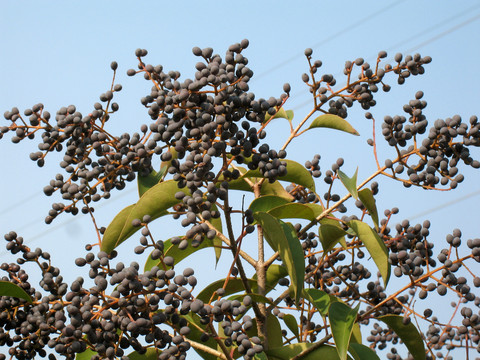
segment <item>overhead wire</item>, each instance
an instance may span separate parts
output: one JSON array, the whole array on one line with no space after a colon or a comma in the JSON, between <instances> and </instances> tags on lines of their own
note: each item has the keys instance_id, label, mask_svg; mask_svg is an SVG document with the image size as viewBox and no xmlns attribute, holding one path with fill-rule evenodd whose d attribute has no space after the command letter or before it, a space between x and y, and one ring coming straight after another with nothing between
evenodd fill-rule
<instances>
[{"instance_id":1,"label":"overhead wire","mask_svg":"<svg viewBox=\"0 0 480 360\"><path fill-rule=\"evenodd\" d=\"M328 37L320 41L313 45L314 49L333 40L338 37L351 31L364 23L368 20L370 20L378 16L407 1L408 0L400 0L396 2L388 5L360 19L351 25L347 26ZM0 210L0 215L5 214L9 212L13 209L17 208L23 205L28 201L31 201L32 197L39 195L39 192L35 192L35 193L18 202L14 205L3 210ZM301 56L302 55L295 55L274 66L272 69L260 74L256 75L254 79L256 80L261 77L272 72L270 71L281 67ZM38 224L39 219L30 222L21 228L26 229L37 224ZM58 223L57 227L61 225ZM34 237L37 238L41 235Z\"/></svg>"},{"instance_id":2,"label":"overhead wire","mask_svg":"<svg viewBox=\"0 0 480 360\"><path fill-rule=\"evenodd\" d=\"M354 30L359 26L381 14L407 1L408 0L399 0L380 9L375 12L371 13L352 24L350 24L342 29L331 35L314 44L311 48L316 48L329 42L342 35ZM271 74L272 71L280 68L286 65L292 61L303 56L300 54L294 55L287 59L271 67L270 69L255 75L255 76L252 82L257 80L268 74Z\"/></svg>"},{"instance_id":3,"label":"overhead wire","mask_svg":"<svg viewBox=\"0 0 480 360\"><path fill-rule=\"evenodd\" d=\"M36 233L36 235L28 239L28 246L35 242L61 228L67 225L72 225L72 223L77 222L84 218L80 216L76 216L72 219L68 219L61 222L57 224L50 226L42 232ZM109 201L101 203L94 208L97 209L101 208L105 206L109 206L113 203L135 191L133 187L127 190L126 190L119 194ZM37 219L20 228L19 231L22 231L34 225L38 225L39 219ZM0 252L0 257L9 254L8 250Z\"/></svg>"},{"instance_id":4,"label":"overhead wire","mask_svg":"<svg viewBox=\"0 0 480 360\"><path fill-rule=\"evenodd\" d=\"M425 216L441 210L443 210L447 207L458 204L459 203L472 198L473 197L480 195L480 190L476 190L467 194L450 201L446 202L413 215L411 216L406 219L411 220Z\"/></svg>"},{"instance_id":5,"label":"overhead wire","mask_svg":"<svg viewBox=\"0 0 480 360\"><path fill-rule=\"evenodd\" d=\"M424 46L434 42L439 39L467 25L476 20L480 19L480 12L474 16L455 25L440 33L435 35L424 41L406 50L407 54L414 51ZM311 98L295 106L293 110L297 110L301 108L306 105L311 103ZM423 32L419 32L419 33L410 37L406 40L401 41L398 45L404 44L406 42L417 37ZM309 92L306 90L291 97L290 99L298 97ZM435 24L434 26L430 27L428 32L435 28ZM458 14L449 19L452 19L460 15ZM387 49L387 52L391 50L392 46ZM480 7L480 5L477 5L473 8ZM336 76L343 74L338 73ZM436 24L440 26L440 23ZM466 11L462 12L465 13Z\"/></svg>"},{"instance_id":6,"label":"overhead wire","mask_svg":"<svg viewBox=\"0 0 480 360\"><path fill-rule=\"evenodd\" d=\"M313 45L314 48L318 47L331 41L340 36L353 30L358 26L375 17L407 1L408 0L400 0L396 2L388 5L362 18L356 22L348 26L347 26L326 38L320 41ZM270 69L262 73L256 74L252 81L256 80L267 74L269 74L274 70L279 68L300 57L302 55L295 55L276 65ZM18 201L17 203L2 210L0 210L0 216L9 212L13 209L22 206L26 202L31 200L35 196L39 196L39 192L36 192L22 200Z\"/></svg>"},{"instance_id":7,"label":"overhead wire","mask_svg":"<svg viewBox=\"0 0 480 360\"><path fill-rule=\"evenodd\" d=\"M349 26L339 31L325 39L313 45L313 48L320 46L346 33L352 29L366 21L387 11L398 5L408 0L402 0L384 7ZM433 36L428 39L417 44L406 52L414 51L421 47L429 44L451 33L456 31L480 18L480 13L479 13ZM479 7L480 3L460 12L429 27L416 34L405 39L389 47L387 51L404 44L420 36L430 32L445 24L445 22L449 22ZM38 234L34 237L30 239L29 243L33 242L54 231L68 224L71 224L72 220L66 220ZM272 70L277 69L302 56L303 55L295 55L276 65L272 69L259 74L254 78L257 79L267 74L270 74ZM18 202L12 206L0 211L0 215L10 212L13 208L17 208L26 202L31 200L31 197L38 196L38 192ZM473 196L480 194L480 190L443 204L442 207L450 206L457 203L465 200ZM108 203L103 203L96 207L97 209L110 204L116 200L136 190L132 188L117 196ZM437 207L432 209L424 211L411 217L410 220L439 210ZM34 220L22 227L23 230L37 224L39 220ZM295 111L310 103L311 99L296 106ZM1 252L0 256L6 255L6 252ZM300 94L294 96L296 97L300 95Z\"/></svg>"}]
</instances>

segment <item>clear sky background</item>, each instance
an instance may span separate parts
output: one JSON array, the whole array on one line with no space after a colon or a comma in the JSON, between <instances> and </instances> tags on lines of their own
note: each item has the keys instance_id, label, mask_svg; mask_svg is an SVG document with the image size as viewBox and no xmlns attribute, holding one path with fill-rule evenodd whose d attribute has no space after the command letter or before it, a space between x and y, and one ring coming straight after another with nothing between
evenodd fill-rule
<instances>
[{"instance_id":1,"label":"clear sky background","mask_svg":"<svg viewBox=\"0 0 480 360\"><path fill-rule=\"evenodd\" d=\"M342 71L345 61L362 57L373 64L379 50L387 50L390 62L395 52L428 54L433 58L424 75L408 78L405 85L397 86L395 77L385 77L392 88L389 94L377 93L377 106L370 110L380 123L385 115L403 114L402 108L418 91L423 89L428 106L424 112L431 122L458 114L467 119L474 114L480 115L480 73L477 68L480 57L480 2L476 1L364 1L244 1L240 2L204 1L163 2L159 1L85 1L79 2L41 1L0 1L0 43L2 51L0 58L0 110L5 111L17 106L21 111L41 101L53 115L60 107L75 104L84 115L91 110L99 95L110 88L112 73L108 64L114 59L120 64L117 79L124 89L114 99L121 107L108 124L109 133L137 132L142 124L151 121L139 100L149 93L151 85L140 76L130 78L126 76L127 69L137 67L134 50L140 47L149 50L145 62L164 65L164 69L181 71L182 79L194 76L196 59L191 52L192 46L211 47L222 56L229 45L248 37L251 45L244 52L254 73L250 89L260 97L280 96L284 82L292 84L291 98L284 107L294 110L297 121L310 111L312 100L300 76L309 69L303 53L308 46L314 50L313 57L324 62L319 72L335 74L338 85L343 83ZM84 253L84 244L97 241L93 228L87 216L60 215L49 227L43 221L52 203L60 199L44 197L42 189L59 170L60 156L47 156L47 166L40 169L28 156L36 150L37 140L12 144L8 135L0 141L0 233L16 230L34 248L39 246L52 253L53 261L63 270L65 278L72 279L79 275L72 261ZM405 189L400 183L384 178L379 180L380 188L377 204L380 212L398 205L400 212L393 224L407 218L419 223L428 218L432 221L431 240L444 243L445 235L457 227L461 228L466 239L480 236L478 205L480 197L479 172L464 166L460 168L466 179L455 191L445 192ZM364 112L358 106L350 110L348 120L362 135L357 137L328 130L312 131L289 147L289 157L302 163L320 153L323 174L339 156L346 158L344 172L351 174L359 167L359 179L363 179L376 169L371 148L365 142L371 135L371 122L364 118ZM110 200L101 202L95 213L99 224L106 226L122 208L136 201L136 183L131 183L123 192L114 192ZM288 126L280 120L274 129L270 128L268 139L279 148L287 136ZM197 274L208 282L208 274L214 267L212 258L198 258L204 271ZM130 252L138 242L133 238L118 249L125 259L134 259ZM171 224L164 221L155 236L165 239L171 235ZM389 152L380 154L381 162L395 155L388 148L381 147ZM12 262L12 257L0 249L0 261ZM473 151L474 158L480 159L479 151Z\"/></svg>"}]
</instances>

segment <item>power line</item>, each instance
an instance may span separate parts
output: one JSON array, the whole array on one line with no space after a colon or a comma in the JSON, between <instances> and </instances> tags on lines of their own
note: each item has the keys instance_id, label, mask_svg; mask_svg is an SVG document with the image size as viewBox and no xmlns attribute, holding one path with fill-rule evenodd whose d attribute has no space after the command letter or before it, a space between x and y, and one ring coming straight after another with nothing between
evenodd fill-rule
<instances>
[{"instance_id":1,"label":"power line","mask_svg":"<svg viewBox=\"0 0 480 360\"><path fill-rule=\"evenodd\" d=\"M322 45L346 33L367 20L371 20L374 17L381 14L406 1L407 0L401 0L393 4L389 5L361 19L347 27L339 31L327 38L313 45L314 48ZM440 33L414 46L405 52L411 52L421 47L431 43L459 29L480 18L480 13L460 23L455 25ZM388 48L389 50L409 42L409 41L434 30L445 23L457 18L474 9L480 7L480 5L475 5L440 22ZM31 239L30 243L71 222L71 220L67 220L52 227L44 231ZM301 56L302 55L295 55L275 66L271 70L261 73L254 78L257 79L267 74L271 73L271 71L283 66ZM10 212L12 209L17 208L27 201L29 201L40 193L36 193L18 202L7 209L0 211L0 215ZM116 197L110 202L101 204L95 208L100 208L134 191L133 187ZM464 200L473 195L478 195L480 191L476 191L456 200L445 204L445 206ZM427 210L412 217L412 219L439 210L437 207L433 210ZM35 220L25 225L22 229L25 229L37 224L39 220ZM295 111L310 103L311 99L296 106ZM7 254L4 251L0 256Z\"/></svg>"},{"instance_id":2,"label":"power line","mask_svg":"<svg viewBox=\"0 0 480 360\"><path fill-rule=\"evenodd\" d=\"M15 209L23 205L28 202L29 202L34 198L39 196L40 194L40 192L36 192L18 201L14 204L9 206L3 210L0 211L0 216L10 212L14 209Z\"/></svg>"},{"instance_id":3,"label":"power line","mask_svg":"<svg viewBox=\"0 0 480 360\"><path fill-rule=\"evenodd\" d=\"M480 18L480 13L476 15L452 27L440 33L425 41L418 44L412 48L406 51L409 52L413 51L421 47L431 43L459 29Z\"/></svg>"},{"instance_id":4,"label":"power line","mask_svg":"<svg viewBox=\"0 0 480 360\"><path fill-rule=\"evenodd\" d=\"M480 3L477 4L458 13L446 19L443 19L435 24L427 28L422 30L411 36L391 46L387 50L387 52L391 50L397 49L401 46L415 39L425 35L435 30L438 30L438 28L459 18L460 17L480 7ZM421 46L426 45L422 43L415 46L413 50L407 50L407 52L413 51L417 48Z\"/></svg>"},{"instance_id":5,"label":"power line","mask_svg":"<svg viewBox=\"0 0 480 360\"><path fill-rule=\"evenodd\" d=\"M416 50L423 46L427 45L453 32L459 29L480 18L480 13L460 23L455 25L444 31L418 44L411 48L406 51L408 53ZM311 103L310 99L303 102L296 106L293 110L297 110L301 108L306 105ZM296 97L303 94L297 94L290 98ZM340 74L336 74L337 77ZM302 92L306 93L307 91Z\"/></svg>"},{"instance_id":6,"label":"power line","mask_svg":"<svg viewBox=\"0 0 480 360\"><path fill-rule=\"evenodd\" d=\"M478 191L475 191L458 198L431 208L416 214L408 218L408 220L412 220L438 211L450 206L454 205L478 195L480 195L480 190L476 190Z\"/></svg>"},{"instance_id":7,"label":"power line","mask_svg":"<svg viewBox=\"0 0 480 360\"><path fill-rule=\"evenodd\" d=\"M101 208L114 202L120 198L124 197L125 196L130 193L134 192L136 189L132 187L131 189L126 190L120 194L116 196L111 200L107 202L103 202L97 206L95 206L95 209ZM26 224L21 228L22 231L31 227L34 226L38 225L39 221L43 220L40 218L38 218ZM64 223L69 223L72 221L67 221ZM39 236L35 237L36 238Z\"/></svg>"},{"instance_id":8,"label":"power line","mask_svg":"<svg viewBox=\"0 0 480 360\"><path fill-rule=\"evenodd\" d=\"M320 41L312 46L312 48L316 48L327 43L332 40L350 31L355 30L359 26L379 15L397 6L406 1L407 0L400 0L393 4L391 4L379 10L364 17L356 22L351 24L330 36ZM257 80L262 77L286 65L292 61L302 56L301 54L293 55L293 56L274 66L268 70L261 73L255 76L252 80L252 82Z\"/></svg>"},{"instance_id":9,"label":"power line","mask_svg":"<svg viewBox=\"0 0 480 360\"><path fill-rule=\"evenodd\" d=\"M28 246L45 236L50 234L55 231L67 225L67 224L71 225L72 223L77 221L83 218L78 216L74 218L66 220L55 225L49 227L28 240ZM133 187L132 188L124 191L120 194L116 196L111 200L107 202L104 202L95 207L97 209L101 208L107 205L110 205L116 201L137 190ZM22 231L34 225L38 225L38 224L41 219L38 219L33 221L22 227L19 231ZM8 254L8 251L0 252L0 257Z\"/></svg>"},{"instance_id":10,"label":"power line","mask_svg":"<svg viewBox=\"0 0 480 360\"><path fill-rule=\"evenodd\" d=\"M383 13L407 0L401 0L396 3L387 6L361 19L349 26L339 31L327 38L313 45L314 48L318 47L336 38L337 37L346 33L365 22L366 20L370 20L374 17ZM480 7L480 3L454 15L447 19L445 19L428 28L421 31L416 34L393 45L386 50L389 51L409 42L409 41L434 30L446 22L449 22L475 9ZM41 194L38 191L32 194L19 201L15 204L3 210L0 210L0 215L6 214L12 210L22 206L25 202L30 201L33 197L37 197ZM290 58L271 68L271 69L257 75L252 80L252 82L278 68L283 66L301 56L302 55L295 55ZM426 44L430 41L433 41L445 35L444 33L441 33L431 39L421 43L408 52ZM311 102L309 101L298 105L297 109ZM24 227L28 227L37 222L31 222ZM289 98L291 99L301 95L300 93ZM459 28L467 24L461 24L457 25ZM468 23L474 20L470 19L466 21Z\"/></svg>"}]
</instances>

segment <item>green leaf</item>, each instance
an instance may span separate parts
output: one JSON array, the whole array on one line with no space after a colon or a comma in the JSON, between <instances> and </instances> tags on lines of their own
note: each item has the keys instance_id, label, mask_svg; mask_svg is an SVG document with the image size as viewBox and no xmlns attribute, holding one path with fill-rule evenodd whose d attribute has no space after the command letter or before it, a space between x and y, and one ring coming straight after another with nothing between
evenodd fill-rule
<instances>
[{"instance_id":1,"label":"green leaf","mask_svg":"<svg viewBox=\"0 0 480 360\"><path fill-rule=\"evenodd\" d=\"M251 297L254 302L261 303L265 303L270 305L274 305L274 303L270 299L265 296L259 294L253 293L245 293L243 294L234 295L230 297L229 296L229 300L238 300L241 302L242 302L244 297L247 295Z\"/></svg>"},{"instance_id":2,"label":"green leaf","mask_svg":"<svg viewBox=\"0 0 480 360\"><path fill-rule=\"evenodd\" d=\"M277 318L277 317L270 313L267 317L267 325L266 323L267 331L268 343L269 347L275 348L276 347L281 347L283 344L282 330L279 322Z\"/></svg>"},{"instance_id":3,"label":"green leaf","mask_svg":"<svg viewBox=\"0 0 480 360\"><path fill-rule=\"evenodd\" d=\"M339 226L327 223L319 225L319 238L322 244L323 250L324 250L324 254L328 252L333 249L336 244L342 240L344 240L345 235L348 233Z\"/></svg>"},{"instance_id":4,"label":"green leaf","mask_svg":"<svg viewBox=\"0 0 480 360\"><path fill-rule=\"evenodd\" d=\"M348 222L348 226L352 229L365 246L373 259L383 279L385 289L390 278L391 266L389 262L388 250L385 244L376 231L371 228L368 224L358 220L353 220Z\"/></svg>"},{"instance_id":5,"label":"green leaf","mask_svg":"<svg viewBox=\"0 0 480 360\"><path fill-rule=\"evenodd\" d=\"M197 299L201 300L205 303L209 302L213 294L220 288L222 288L225 283L225 279L220 279L210 284L206 287L198 294ZM230 278L225 288L225 293L223 297L240 292L245 292L245 289L242 280L238 278ZM248 279L248 284L249 282L251 289L257 282L251 279Z\"/></svg>"},{"instance_id":6,"label":"green leaf","mask_svg":"<svg viewBox=\"0 0 480 360\"><path fill-rule=\"evenodd\" d=\"M315 183L313 178L309 171L303 166L297 162L290 160L284 159L281 161L286 163L287 170L287 174L283 176L278 177L278 180L285 181L301 185L315 192ZM249 178L261 178L262 176L260 170L256 169L247 171L243 176Z\"/></svg>"},{"instance_id":7,"label":"green leaf","mask_svg":"<svg viewBox=\"0 0 480 360\"><path fill-rule=\"evenodd\" d=\"M287 269L283 266L275 264L271 264L268 268L266 272L266 294L267 294L274 289L280 279L288 275ZM231 300L236 299L243 302L243 296L247 295L251 296L252 300L256 302L272 304L271 300L264 296L258 294L258 286L257 277L255 273L253 277L253 284L249 282L251 286L252 293L245 293L237 295L230 297Z\"/></svg>"},{"instance_id":8,"label":"green leaf","mask_svg":"<svg viewBox=\"0 0 480 360\"><path fill-rule=\"evenodd\" d=\"M212 336L205 342L202 341L201 338L204 332L198 329L206 329L205 325L201 324L199 316L193 313L188 313L190 314L180 316L187 320L189 324L194 324L197 326L189 326L190 330L190 334L188 335L188 339L202 344L212 349L216 349L217 343ZM205 352L196 348L193 349L200 355L202 359L209 360L219 360L216 356Z\"/></svg>"},{"instance_id":9,"label":"green leaf","mask_svg":"<svg viewBox=\"0 0 480 360\"><path fill-rule=\"evenodd\" d=\"M325 292L321 290L310 288L304 289L303 294L305 299L306 299L315 306L322 316L325 317L328 313L329 308L332 303L340 301L336 297Z\"/></svg>"},{"instance_id":10,"label":"green leaf","mask_svg":"<svg viewBox=\"0 0 480 360\"><path fill-rule=\"evenodd\" d=\"M379 225L379 221L376 203L375 199L371 190L367 188L364 189L358 192L359 199L360 199L365 207L368 211L375 225L376 229L378 229Z\"/></svg>"},{"instance_id":11,"label":"green leaf","mask_svg":"<svg viewBox=\"0 0 480 360\"><path fill-rule=\"evenodd\" d=\"M167 210L179 202L175 197L175 193L179 191L176 181L170 180L159 183L146 191L136 204L130 206L124 209L118 214L107 228L103 237L101 246L101 250L109 253L141 228L139 227L134 227L131 222L135 219L142 219L144 215L150 215L152 220L164 215L168 214ZM181 190L188 195L188 190L185 188Z\"/></svg>"},{"instance_id":12,"label":"green leaf","mask_svg":"<svg viewBox=\"0 0 480 360\"><path fill-rule=\"evenodd\" d=\"M169 147L168 152L170 152L172 154L172 158L170 160L166 161L162 161L160 167L161 168L166 167L168 172L168 168L170 167L173 160L178 159L178 153L175 149L175 147Z\"/></svg>"},{"instance_id":13,"label":"green leaf","mask_svg":"<svg viewBox=\"0 0 480 360\"><path fill-rule=\"evenodd\" d=\"M388 325L400 338L407 347L409 351L415 360L426 360L426 355L424 345L422 338L416 327L410 322L407 326L403 322L403 317L396 315L387 315L376 318L376 319L381 321Z\"/></svg>"},{"instance_id":14,"label":"green leaf","mask_svg":"<svg viewBox=\"0 0 480 360\"><path fill-rule=\"evenodd\" d=\"M295 230L291 224L287 224L266 213L260 212L253 215L262 227L265 238L274 251L278 251L290 277L296 303L298 303L303 288L304 282L305 264L304 259L303 250Z\"/></svg>"},{"instance_id":15,"label":"green leaf","mask_svg":"<svg viewBox=\"0 0 480 360\"><path fill-rule=\"evenodd\" d=\"M92 357L98 354L98 353L92 350L87 348L84 352L80 353L77 353L75 357L76 360L91 360Z\"/></svg>"},{"instance_id":16,"label":"green leaf","mask_svg":"<svg viewBox=\"0 0 480 360\"><path fill-rule=\"evenodd\" d=\"M266 274L266 288L267 294L270 290L274 289L280 279L288 275L288 272L285 266L273 264L268 267ZM254 274L253 279L256 282L252 288L252 292L257 293L258 292L257 276L258 275Z\"/></svg>"},{"instance_id":17,"label":"green leaf","mask_svg":"<svg viewBox=\"0 0 480 360\"><path fill-rule=\"evenodd\" d=\"M286 191L284 187L277 181L270 183L266 180L262 185L260 192L261 195L274 195L283 198L289 202L293 201L294 197ZM234 190L253 192L253 190L243 177L238 178L240 179L233 180L229 182L229 189ZM256 183L257 178L253 177L249 179ZM246 178L250 178L247 175Z\"/></svg>"},{"instance_id":18,"label":"green leaf","mask_svg":"<svg viewBox=\"0 0 480 360\"><path fill-rule=\"evenodd\" d=\"M353 176L350 178L344 173L340 170L337 170L338 176L345 187L349 192L355 199L358 199L357 184L357 180L358 166Z\"/></svg>"},{"instance_id":19,"label":"green leaf","mask_svg":"<svg viewBox=\"0 0 480 360\"><path fill-rule=\"evenodd\" d=\"M350 354L352 355L355 360L380 360L380 359L376 353L370 348L362 344L358 343L353 343L353 341L350 345L349 350Z\"/></svg>"},{"instance_id":20,"label":"green leaf","mask_svg":"<svg viewBox=\"0 0 480 360\"><path fill-rule=\"evenodd\" d=\"M266 356L265 352L263 352L255 354L254 359L257 360L268 360L267 355Z\"/></svg>"},{"instance_id":21,"label":"green leaf","mask_svg":"<svg viewBox=\"0 0 480 360\"><path fill-rule=\"evenodd\" d=\"M289 218L299 218L308 220L313 221L318 215L322 213L324 209L321 205L315 204L288 203L274 208L268 211L269 214L275 217L280 219Z\"/></svg>"},{"instance_id":22,"label":"green leaf","mask_svg":"<svg viewBox=\"0 0 480 360\"><path fill-rule=\"evenodd\" d=\"M162 351L154 348L148 348L145 354L140 354L136 351L132 352L133 353L128 354L129 359L132 360L156 360L158 359L158 355L162 353Z\"/></svg>"},{"instance_id":23,"label":"green leaf","mask_svg":"<svg viewBox=\"0 0 480 360\"><path fill-rule=\"evenodd\" d=\"M355 309L350 308L348 305L340 302L335 302L330 305L328 313L329 319L330 319L331 329L334 339L340 360L347 360L347 353L353 328L356 318L359 306Z\"/></svg>"},{"instance_id":24,"label":"green leaf","mask_svg":"<svg viewBox=\"0 0 480 360\"><path fill-rule=\"evenodd\" d=\"M165 174L168 168L167 166L163 166L158 173L154 169L149 175L145 176L142 176L139 172L137 179L138 190L139 196L140 197L149 189L158 183L162 178Z\"/></svg>"},{"instance_id":25,"label":"green leaf","mask_svg":"<svg viewBox=\"0 0 480 360\"><path fill-rule=\"evenodd\" d=\"M235 359L239 358L241 355L238 351L237 347L233 342L230 346L226 346L226 344L224 344L226 348L231 355L232 358ZM227 337L225 334L223 326L220 325L222 324L218 324L217 331L218 336L221 340ZM216 346L216 350L220 352L221 353L223 352L221 347L217 342Z\"/></svg>"},{"instance_id":26,"label":"green leaf","mask_svg":"<svg viewBox=\"0 0 480 360\"><path fill-rule=\"evenodd\" d=\"M0 296L9 296L17 298L23 299L30 303L33 303L32 298L29 296L27 292L19 286L18 285L8 281L0 281Z\"/></svg>"},{"instance_id":27,"label":"green leaf","mask_svg":"<svg viewBox=\"0 0 480 360\"><path fill-rule=\"evenodd\" d=\"M286 314L283 318L283 320L288 328L296 337L299 342L299 329L298 324L296 319L293 315L289 314Z\"/></svg>"},{"instance_id":28,"label":"green leaf","mask_svg":"<svg viewBox=\"0 0 480 360\"><path fill-rule=\"evenodd\" d=\"M315 344L313 343L298 343L276 348L270 348L264 352L269 356L269 359L290 360L299 354L303 351L309 348ZM309 353L305 356L300 359L305 360L317 360L322 359L331 360L335 360L339 359L338 354L334 346L322 345L316 349Z\"/></svg>"},{"instance_id":29,"label":"green leaf","mask_svg":"<svg viewBox=\"0 0 480 360\"><path fill-rule=\"evenodd\" d=\"M251 338L255 336L258 336L258 332L256 318L253 318L252 320L252 324L253 326L249 328L249 329L244 332Z\"/></svg>"},{"instance_id":30,"label":"green leaf","mask_svg":"<svg viewBox=\"0 0 480 360\"><path fill-rule=\"evenodd\" d=\"M178 246L171 243L171 239L164 242L164 256L172 256L175 260L175 265L186 258L190 255L202 249L209 248L214 246L214 241L205 238L199 246L195 247L191 246L191 240L189 240L189 244L187 248L181 251ZM147 271L151 269L152 267L157 266L162 263L160 259L153 260L150 254L146 261L144 266L144 270ZM170 268L168 265L166 268Z\"/></svg>"},{"instance_id":31,"label":"green leaf","mask_svg":"<svg viewBox=\"0 0 480 360\"><path fill-rule=\"evenodd\" d=\"M287 121L292 121L294 116L294 114L292 110L285 110L282 106L273 117L269 114L267 113L265 116L265 122L271 119L279 118L283 118L289 120Z\"/></svg>"},{"instance_id":32,"label":"green leaf","mask_svg":"<svg viewBox=\"0 0 480 360\"><path fill-rule=\"evenodd\" d=\"M260 212L267 212L272 209L281 205L288 204L289 201L282 197L271 195L265 195L257 198L250 204L249 208L253 213Z\"/></svg>"},{"instance_id":33,"label":"green leaf","mask_svg":"<svg viewBox=\"0 0 480 360\"><path fill-rule=\"evenodd\" d=\"M126 224L127 219L128 219L130 214L134 208L136 204L133 204L126 207L119 212L108 226L103 237L102 242L102 249L107 248L105 247L110 247L114 248L114 243L119 239L122 232Z\"/></svg>"},{"instance_id":34,"label":"green leaf","mask_svg":"<svg viewBox=\"0 0 480 360\"><path fill-rule=\"evenodd\" d=\"M213 244L215 253L216 261L216 265L217 265L222 253L222 241L217 235L213 240ZM219 233L223 232L222 226L222 222L221 217L217 217L219 218L213 218L209 221ZM212 203L212 210L218 210L216 205Z\"/></svg>"},{"instance_id":35,"label":"green leaf","mask_svg":"<svg viewBox=\"0 0 480 360\"><path fill-rule=\"evenodd\" d=\"M359 135L359 133L344 119L336 115L330 114L323 114L314 119L307 130L314 128L322 127L329 128L346 132L355 135Z\"/></svg>"},{"instance_id":36,"label":"green leaf","mask_svg":"<svg viewBox=\"0 0 480 360\"><path fill-rule=\"evenodd\" d=\"M362 337L360 329L360 326L358 322L356 322L353 327L353 329L350 341L352 342L350 343L356 343L361 344L362 342Z\"/></svg>"}]
</instances>

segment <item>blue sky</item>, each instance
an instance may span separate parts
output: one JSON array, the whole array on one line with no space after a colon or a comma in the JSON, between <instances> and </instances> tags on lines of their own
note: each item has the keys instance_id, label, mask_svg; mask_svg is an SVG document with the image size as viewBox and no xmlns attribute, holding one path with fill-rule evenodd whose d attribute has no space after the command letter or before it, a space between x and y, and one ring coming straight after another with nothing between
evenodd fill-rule
<instances>
[{"instance_id":1,"label":"blue sky","mask_svg":"<svg viewBox=\"0 0 480 360\"><path fill-rule=\"evenodd\" d=\"M390 77L391 93L378 95L378 106L370 110L379 121L386 115L402 114L402 106L410 100L419 89L424 91L428 106L424 112L431 121L459 114L464 118L480 113L480 74L478 70L480 22L480 3L473 1L299 1L294 4L276 1L249 1L235 2L213 1L198 2L122 1L81 2L39 1L1 1L0 6L0 43L2 47L0 82L0 105L2 112L17 106L21 111L41 101L52 114L62 106L73 104L83 113L89 112L101 93L109 89L112 75L109 65L113 59L119 63L117 81L125 89L115 97L121 108L109 123L111 133L136 132L149 118L139 99L149 92L150 85L140 77L128 78L125 72L138 64L133 52L139 47L149 50L146 62L163 65L165 69L181 71L182 78L193 77L196 60L191 51L193 46L211 47L222 56L228 46L245 38L250 39L250 46L244 53L254 74L250 88L260 97L279 96L284 82L292 83L292 96L285 107L294 110L298 120L310 111L309 94L301 80L301 74L309 70L303 52L308 46L314 49L313 58L322 60L323 66L319 71L336 75L340 85L343 80L341 74L345 61L361 57L373 63L379 50L388 50L390 60L396 52L429 54L433 59L424 75L407 79L406 85L396 86L396 80ZM3 190L0 205L0 233L17 230L33 248L40 246L52 253L54 261L66 270L65 278L77 277L72 260L82 254L84 244L95 241L95 235L87 217L62 215L49 227L42 222L54 199L43 196L42 189L58 171L59 157L51 156L41 170L27 156L36 149L36 143L25 141L17 145L11 144L8 136L0 141L0 186ZM428 217L432 222L431 236L441 241L453 228L460 227L466 239L480 236L477 220L479 195L478 172L464 167L465 180L457 190L449 192L429 192L419 189L405 190L401 184L380 178L380 191L377 203L380 210L399 206L398 221L420 215L411 221L421 222ZM358 166L360 180L376 169L371 150L366 141L371 135L371 123L365 119L360 108L350 111L349 121L363 136L355 137L326 130L308 133L302 140L292 144L289 155L301 163L320 153L323 173L340 156L345 158L345 172L352 173ZM113 196L109 202L99 206L96 213L99 223L106 226L120 209L135 201L135 183ZM280 146L286 137L287 125L279 122L269 133L272 142ZM122 245L120 250L127 254L137 243L132 239L130 244ZM0 261L11 261L11 257L0 250ZM383 160L394 155L386 153L380 156Z\"/></svg>"}]
</instances>

